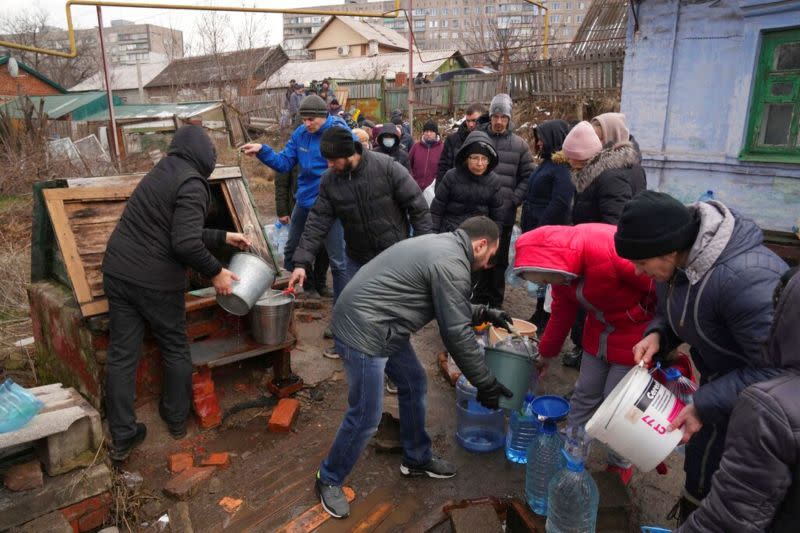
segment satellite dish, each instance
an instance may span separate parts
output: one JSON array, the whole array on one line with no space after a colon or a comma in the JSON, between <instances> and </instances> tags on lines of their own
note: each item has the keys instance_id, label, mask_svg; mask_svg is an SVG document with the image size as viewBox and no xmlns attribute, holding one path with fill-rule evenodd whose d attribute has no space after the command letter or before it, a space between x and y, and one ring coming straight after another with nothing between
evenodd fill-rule
<instances>
[{"instance_id":1,"label":"satellite dish","mask_svg":"<svg viewBox=\"0 0 800 533\"><path fill-rule=\"evenodd\" d=\"M7 67L9 75L13 78L17 78L19 74L19 68L17 60L13 57L9 57L7 63Z\"/></svg>"}]
</instances>

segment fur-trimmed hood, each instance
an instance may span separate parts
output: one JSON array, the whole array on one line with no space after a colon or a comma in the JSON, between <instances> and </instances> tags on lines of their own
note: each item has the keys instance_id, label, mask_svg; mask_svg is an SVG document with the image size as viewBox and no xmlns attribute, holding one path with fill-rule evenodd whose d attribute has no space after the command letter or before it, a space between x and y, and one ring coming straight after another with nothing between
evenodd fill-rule
<instances>
[{"instance_id":1,"label":"fur-trimmed hood","mask_svg":"<svg viewBox=\"0 0 800 533\"><path fill-rule=\"evenodd\" d=\"M604 149L586 163L586 165L581 169L572 173L572 179L578 193L582 193L601 174L607 170L621 168L628 168L639 165L640 156L634 146L629 142L624 142L612 147ZM563 156L562 153L554 154L554 158L559 155Z\"/></svg>"}]
</instances>

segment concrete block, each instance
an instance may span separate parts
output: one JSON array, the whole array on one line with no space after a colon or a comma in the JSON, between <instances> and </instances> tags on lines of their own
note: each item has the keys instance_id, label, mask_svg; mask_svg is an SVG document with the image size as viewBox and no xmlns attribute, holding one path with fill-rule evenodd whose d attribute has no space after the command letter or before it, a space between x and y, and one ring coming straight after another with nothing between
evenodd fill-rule
<instances>
[{"instance_id":1,"label":"concrete block","mask_svg":"<svg viewBox=\"0 0 800 533\"><path fill-rule=\"evenodd\" d=\"M171 479L164 487L164 492L168 495L180 500L184 500L190 497L197 489L201 484L212 476L216 469L213 467L191 467Z\"/></svg>"},{"instance_id":2,"label":"concrete block","mask_svg":"<svg viewBox=\"0 0 800 533\"><path fill-rule=\"evenodd\" d=\"M169 518L169 530L173 533L194 533L188 506L187 502L178 502L170 508L168 512Z\"/></svg>"},{"instance_id":3,"label":"concrete block","mask_svg":"<svg viewBox=\"0 0 800 533\"><path fill-rule=\"evenodd\" d=\"M4 484L7 489L14 491L24 491L43 487L43 476L41 466L38 460L12 466L8 471L4 478Z\"/></svg>"},{"instance_id":4,"label":"concrete block","mask_svg":"<svg viewBox=\"0 0 800 533\"><path fill-rule=\"evenodd\" d=\"M170 472L174 474L182 472L192 467L193 465L193 458L191 454L187 453L177 453L169 456L168 465Z\"/></svg>"},{"instance_id":5,"label":"concrete block","mask_svg":"<svg viewBox=\"0 0 800 533\"><path fill-rule=\"evenodd\" d=\"M55 511L24 524L21 526L12 530L13 533L39 533L43 532L54 533L73 533L73 529L62 513Z\"/></svg>"},{"instance_id":6,"label":"concrete block","mask_svg":"<svg viewBox=\"0 0 800 533\"><path fill-rule=\"evenodd\" d=\"M109 468L103 464L99 464L87 469L54 477L45 477L44 485L40 490L24 493L15 493L4 488L0 490L0 531L15 527L56 510L69 506L110 490L111 486L111 474Z\"/></svg>"},{"instance_id":7,"label":"concrete block","mask_svg":"<svg viewBox=\"0 0 800 533\"><path fill-rule=\"evenodd\" d=\"M291 431L291 427L294 421L297 417L300 409L300 405L298 400L291 398L282 398L274 409L270 418L268 425L269 431L273 432L286 433Z\"/></svg>"},{"instance_id":8,"label":"concrete block","mask_svg":"<svg viewBox=\"0 0 800 533\"><path fill-rule=\"evenodd\" d=\"M479 531L482 533L503 533L502 525L492 504L482 504L480 505L475 505L460 509L453 509L450 513L450 521L452 529L454 533L473 533Z\"/></svg>"}]
</instances>

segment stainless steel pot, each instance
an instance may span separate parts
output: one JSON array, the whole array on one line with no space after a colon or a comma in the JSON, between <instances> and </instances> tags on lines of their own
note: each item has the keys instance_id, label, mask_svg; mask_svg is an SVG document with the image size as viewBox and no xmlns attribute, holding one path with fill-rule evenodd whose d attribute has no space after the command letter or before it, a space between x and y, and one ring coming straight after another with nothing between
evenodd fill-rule
<instances>
[{"instance_id":1,"label":"stainless steel pot","mask_svg":"<svg viewBox=\"0 0 800 533\"><path fill-rule=\"evenodd\" d=\"M286 340L289 325L292 315L294 303L294 296L285 294L280 291L268 290L255 304L250 314L251 328L251 334L257 342L268 345L276 345L282 343Z\"/></svg>"},{"instance_id":2,"label":"stainless steel pot","mask_svg":"<svg viewBox=\"0 0 800 533\"><path fill-rule=\"evenodd\" d=\"M231 314L242 316L246 315L253 305L273 284L275 277L275 272L272 267L256 254L241 252L233 255L228 268L241 279L233 282L233 292L229 295L217 295L216 299L220 306Z\"/></svg>"}]
</instances>

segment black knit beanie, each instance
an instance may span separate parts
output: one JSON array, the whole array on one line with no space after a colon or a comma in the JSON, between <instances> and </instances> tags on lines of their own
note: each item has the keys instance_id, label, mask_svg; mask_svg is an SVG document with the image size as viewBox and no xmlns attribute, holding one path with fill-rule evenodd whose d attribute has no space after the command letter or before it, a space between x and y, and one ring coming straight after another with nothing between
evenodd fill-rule
<instances>
[{"instance_id":1,"label":"black knit beanie","mask_svg":"<svg viewBox=\"0 0 800 533\"><path fill-rule=\"evenodd\" d=\"M699 221L687 207L676 199L667 194L654 191L643 191L625 205L619 220L615 241L616 252L619 256L631 260L639 260L663 256L672 252L690 249L694 243L699 232Z\"/></svg>"},{"instance_id":2,"label":"black knit beanie","mask_svg":"<svg viewBox=\"0 0 800 533\"><path fill-rule=\"evenodd\" d=\"M438 135L438 127L436 123L432 120L429 120L424 124L422 132L428 131L432 131Z\"/></svg>"},{"instance_id":3,"label":"black knit beanie","mask_svg":"<svg viewBox=\"0 0 800 533\"><path fill-rule=\"evenodd\" d=\"M299 108L299 115L302 117L314 118L319 117L323 118L328 116L328 110L327 105L323 99L316 95L309 95L302 99Z\"/></svg>"},{"instance_id":4,"label":"black knit beanie","mask_svg":"<svg viewBox=\"0 0 800 533\"><path fill-rule=\"evenodd\" d=\"M355 146L351 131L341 127L332 127L325 130L322 135L320 141L320 151L322 156L326 159L333 159L350 157L355 154Z\"/></svg>"}]
</instances>

